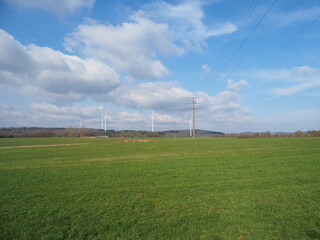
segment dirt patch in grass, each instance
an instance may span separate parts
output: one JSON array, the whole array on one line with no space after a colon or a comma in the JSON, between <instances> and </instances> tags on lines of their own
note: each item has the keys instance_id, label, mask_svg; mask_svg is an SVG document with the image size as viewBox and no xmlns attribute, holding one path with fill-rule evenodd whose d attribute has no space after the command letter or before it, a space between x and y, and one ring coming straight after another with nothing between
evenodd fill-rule
<instances>
[{"instance_id":1,"label":"dirt patch in grass","mask_svg":"<svg viewBox=\"0 0 320 240\"><path fill-rule=\"evenodd\" d=\"M134 142L150 142L155 140L143 140L129 139L123 139L125 140L117 141L117 143L121 143Z\"/></svg>"},{"instance_id":2,"label":"dirt patch in grass","mask_svg":"<svg viewBox=\"0 0 320 240\"><path fill-rule=\"evenodd\" d=\"M21 148L25 148L42 147L47 147L64 146L68 146L79 145L83 145L92 144L90 143L77 143L73 144L57 144L41 145L33 145L17 146L12 146L4 147L0 147L0 149L8 149Z\"/></svg>"}]
</instances>

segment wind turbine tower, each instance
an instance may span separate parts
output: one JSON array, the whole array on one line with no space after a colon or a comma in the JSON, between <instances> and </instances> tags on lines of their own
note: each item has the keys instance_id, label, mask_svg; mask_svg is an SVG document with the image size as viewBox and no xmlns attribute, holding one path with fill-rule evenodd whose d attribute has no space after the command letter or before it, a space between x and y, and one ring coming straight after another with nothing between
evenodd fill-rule
<instances>
[{"instance_id":1,"label":"wind turbine tower","mask_svg":"<svg viewBox=\"0 0 320 240\"><path fill-rule=\"evenodd\" d=\"M103 112L103 108L104 109L101 105L99 108L101 111L101 115L100 113L101 117L101 129L105 131L106 133L106 127L107 123L106 125L107 119L107 108L105 108L105 112Z\"/></svg>"},{"instance_id":2,"label":"wind turbine tower","mask_svg":"<svg viewBox=\"0 0 320 240\"><path fill-rule=\"evenodd\" d=\"M101 112L101 129L104 129L104 116Z\"/></svg>"},{"instance_id":3,"label":"wind turbine tower","mask_svg":"<svg viewBox=\"0 0 320 240\"><path fill-rule=\"evenodd\" d=\"M151 113L152 111L151 120L151 124L152 132L154 132L154 113L152 108Z\"/></svg>"},{"instance_id":4,"label":"wind turbine tower","mask_svg":"<svg viewBox=\"0 0 320 240\"><path fill-rule=\"evenodd\" d=\"M106 133L107 127L107 117L108 113L107 112L107 107L105 112L104 119L104 129Z\"/></svg>"}]
</instances>

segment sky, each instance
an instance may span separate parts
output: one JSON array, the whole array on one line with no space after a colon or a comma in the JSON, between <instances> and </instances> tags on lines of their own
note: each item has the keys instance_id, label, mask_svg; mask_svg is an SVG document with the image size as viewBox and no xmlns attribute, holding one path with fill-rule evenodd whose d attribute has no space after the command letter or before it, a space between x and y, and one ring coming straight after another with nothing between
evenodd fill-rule
<instances>
[{"instance_id":1,"label":"sky","mask_svg":"<svg viewBox=\"0 0 320 240\"><path fill-rule=\"evenodd\" d=\"M158 131L174 129L189 129L191 118L192 97L196 97L196 128L230 133L235 132L286 132L314 130L320 130L320 0L207 0L155 1L131 0L0 0L0 127L76 127L80 125L90 128L101 128L101 115L107 114L107 128L117 130L151 130L151 112L154 111L154 129Z\"/></svg>"}]
</instances>

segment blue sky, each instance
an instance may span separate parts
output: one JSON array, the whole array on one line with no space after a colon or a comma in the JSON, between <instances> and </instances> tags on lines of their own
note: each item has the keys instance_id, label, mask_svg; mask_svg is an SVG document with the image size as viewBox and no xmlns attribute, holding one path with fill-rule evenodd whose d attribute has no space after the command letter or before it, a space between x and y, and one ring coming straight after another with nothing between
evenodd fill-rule
<instances>
[{"instance_id":1,"label":"blue sky","mask_svg":"<svg viewBox=\"0 0 320 240\"><path fill-rule=\"evenodd\" d=\"M78 126L81 118L82 126L100 128L101 115L107 109L107 129L120 129L151 130L151 109L154 109L155 131L172 129L175 121L178 129L187 129L191 118L190 97L197 97L198 106L196 128L226 132L320 130L320 2L316 0L216 0L173 1L75 0L71 1L39 0L0 0L0 127L38 126L43 127L61 127Z\"/></svg>"}]
</instances>

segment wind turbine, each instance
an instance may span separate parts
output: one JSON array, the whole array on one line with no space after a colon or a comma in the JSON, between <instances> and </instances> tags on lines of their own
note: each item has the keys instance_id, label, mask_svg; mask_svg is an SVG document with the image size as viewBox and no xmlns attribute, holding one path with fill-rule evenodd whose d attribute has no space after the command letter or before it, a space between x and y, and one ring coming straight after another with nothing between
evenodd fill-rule
<instances>
[{"instance_id":1,"label":"wind turbine","mask_svg":"<svg viewBox=\"0 0 320 240\"><path fill-rule=\"evenodd\" d=\"M101 112L101 129L104 129L104 116Z\"/></svg>"},{"instance_id":2,"label":"wind turbine","mask_svg":"<svg viewBox=\"0 0 320 240\"><path fill-rule=\"evenodd\" d=\"M153 133L154 131L154 113L152 108L151 110L152 113L151 118L151 127Z\"/></svg>"},{"instance_id":3,"label":"wind turbine","mask_svg":"<svg viewBox=\"0 0 320 240\"><path fill-rule=\"evenodd\" d=\"M105 108L105 112L103 112L103 108L104 109L101 105L99 108L101 112L100 114L101 116L101 129L105 131L106 133L106 129L107 115L107 108Z\"/></svg>"},{"instance_id":4,"label":"wind turbine","mask_svg":"<svg viewBox=\"0 0 320 240\"><path fill-rule=\"evenodd\" d=\"M107 107L105 112L104 119L105 123L104 127L105 133L107 129L107 116L108 112L107 111Z\"/></svg>"},{"instance_id":5,"label":"wind turbine","mask_svg":"<svg viewBox=\"0 0 320 240\"><path fill-rule=\"evenodd\" d=\"M79 118L79 128L82 128L82 120L83 119Z\"/></svg>"}]
</instances>

